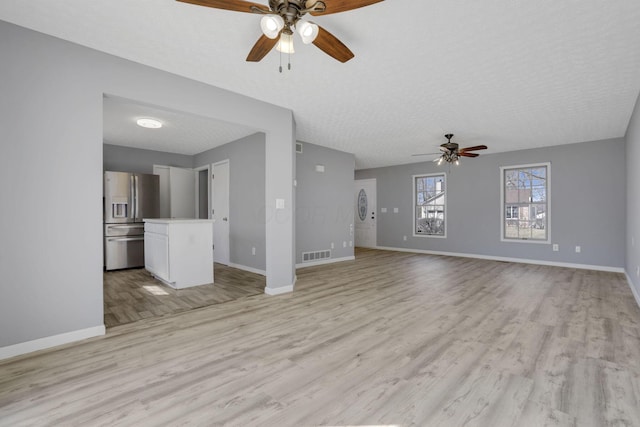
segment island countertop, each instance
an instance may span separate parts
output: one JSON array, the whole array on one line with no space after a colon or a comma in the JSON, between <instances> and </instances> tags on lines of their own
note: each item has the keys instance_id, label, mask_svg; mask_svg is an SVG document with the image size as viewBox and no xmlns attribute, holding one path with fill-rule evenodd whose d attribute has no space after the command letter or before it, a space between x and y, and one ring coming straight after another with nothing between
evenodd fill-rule
<instances>
[{"instance_id":1,"label":"island countertop","mask_svg":"<svg viewBox=\"0 0 640 427\"><path fill-rule=\"evenodd\" d=\"M177 218L145 218L142 220L146 223L170 224L177 223L212 223L216 220L210 219L199 219Z\"/></svg>"}]
</instances>

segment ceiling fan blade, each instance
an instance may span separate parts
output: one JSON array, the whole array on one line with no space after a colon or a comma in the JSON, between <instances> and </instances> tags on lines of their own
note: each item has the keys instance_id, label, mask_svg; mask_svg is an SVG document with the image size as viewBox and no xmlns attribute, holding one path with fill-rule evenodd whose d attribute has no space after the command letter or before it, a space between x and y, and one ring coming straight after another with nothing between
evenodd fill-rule
<instances>
[{"instance_id":1,"label":"ceiling fan blade","mask_svg":"<svg viewBox=\"0 0 640 427\"><path fill-rule=\"evenodd\" d=\"M227 10L234 11L251 13L255 13L252 9L252 6L265 11L269 10L269 6L242 0L176 0L178 1L203 6Z\"/></svg>"},{"instance_id":2,"label":"ceiling fan blade","mask_svg":"<svg viewBox=\"0 0 640 427\"><path fill-rule=\"evenodd\" d=\"M440 155L443 153L420 153L418 154L412 154L412 156L418 156L435 155Z\"/></svg>"},{"instance_id":3,"label":"ceiling fan blade","mask_svg":"<svg viewBox=\"0 0 640 427\"><path fill-rule=\"evenodd\" d=\"M311 10L309 13L314 16L332 14L351 10L371 5L382 1L384 0L321 0L326 6L325 11L317 11ZM319 0L307 0L306 4L306 8L312 8Z\"/></svg>"},{"instance_id":4,"label":"ceiling fan blade","mask_svg":"<svg viewBox=\"0 0 640 427\"><path fill-rule=\"evenodd\" d=\"M262 60L266 54L270 52L277 43L279 39L279 36L274 39L270 39L264 35L262 35L255 44L248 55L245 61L254 62L258 62Z\"/></svg>"},{"instance_id":5,"label":"ceiling fan blade","mask_svg":"<svg viewBox=\"0 0 640 427\"><path fill-rule=\"evenodd\" d=\"M319 26L319 32L317 37L312 43L327 54L340 62L344 63L353 58L354 54L339 40L325 29Z\"/></svg>"},{"instance_id":6,"label":"ceiling fan blade","mask_svg":"<svg viewBox=\"0 0 640 427\"><path fill-rule=\"evenodd\" d=\"M480 155L476 153L463 152L459 152L458 155L458 156L471 157L477 157Z\"/></svg>"},{"instance_id":7,"label":"ceiling fan blade","mask_svg":"<svg viewBox=\"0 0 640 427\"><path fill-rule=\"evenodd\" d=\"M488 148L486 145L480 145L476 146L463 148L459 150L460 152L464 152L480 150L484 150Z\"/></svg>"}]
</instances>

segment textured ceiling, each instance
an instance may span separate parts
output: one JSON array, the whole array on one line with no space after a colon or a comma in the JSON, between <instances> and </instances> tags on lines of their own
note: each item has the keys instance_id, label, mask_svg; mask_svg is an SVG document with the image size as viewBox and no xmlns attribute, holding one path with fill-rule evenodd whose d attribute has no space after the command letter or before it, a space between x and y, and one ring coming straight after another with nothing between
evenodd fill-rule
<instances>
[{"instance_id":1,"label":"textured ceiling","mask_svg":"<svg viewBox=\"0 0 640 427\"><path fill-rule=\"evenodd\" d=\"M487 153L602 139L623 136L640 89L640 0L496 1L454 0L446 1L389 0L353 11L314 18L316 22L341 39L357 56L343 65L297 38L291 71L278 72L279 56L274 50L260 63L245 63L246 55L260 35L258 15L219 10L168 0L29 0L3 0L0 4L0 19L288 108L294 111L297 127L297 139L354 153L358 168L415 162L412 153L435 151L448 131L461 146L483 144L490 146Z\"/></svg>"},{"instance_id":2,"label":"textured ceiling","mask_svg":"<svg viewBox=\"0 0 640 427\"><path fill-rule=\"evenodd\" d=\"M180 154L193 155L244 137L256 133L257 130L234 124L221 121L144 105L125 99L110 96L104 97L103 106L104 115L103 124L103 138L105 143ZM163 126L159 129L149 129L138 126L136 122L138 118L153 118L159 120Z\"/></svg>"}]
</instances>

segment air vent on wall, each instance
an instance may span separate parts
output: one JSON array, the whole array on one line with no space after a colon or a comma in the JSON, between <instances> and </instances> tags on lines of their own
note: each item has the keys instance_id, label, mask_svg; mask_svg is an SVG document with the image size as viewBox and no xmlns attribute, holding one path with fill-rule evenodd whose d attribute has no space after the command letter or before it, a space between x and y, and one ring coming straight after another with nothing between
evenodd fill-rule
<instances>
[{"instance_id":1,"label":"air vent on wall","mask_svg":"<svg viewBox=\"0 0 640 427\"><path fill-rule=\"evenodd\" d=\"M297 142L296 145L296 153L301 154L302 154L303 150L303 146L302 143Z\"/></svg>"},{"instance_id":2,"label":"air vent on wall","mask_svg":"<svg viewBox=\"0 0 640 427\"><path fill-rule=\"evenodd\" d=\"M302 255L302 262L310 262L327 259L331 258L331 250L322 250L324 251L307 252L303 252Z\"/></svg>"}]
</instances>

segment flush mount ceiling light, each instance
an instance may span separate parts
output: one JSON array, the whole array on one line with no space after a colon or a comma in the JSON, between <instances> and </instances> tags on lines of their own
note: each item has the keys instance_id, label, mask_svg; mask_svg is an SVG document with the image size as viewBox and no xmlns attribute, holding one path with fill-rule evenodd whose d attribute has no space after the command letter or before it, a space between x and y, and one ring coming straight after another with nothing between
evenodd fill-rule
<instances>
[{"instance_id":1,"label":"flush mount ceiling light","mask_svg":"<svg viewBox=\"0 0 640 427\"><path fill-rule=\"evenodd\" d=\"M312 43L328 55L341 62L346 62L353 58L354 54L338 39L326 30L313 22L302 22L301 18L308 13L314 16L343 12L375 4L384 0L269 0L268 7L248 1L240 0L176 0L182 2L220 9L265 15L260 23L263 34L253 47L245 60L252 62L261 61L275 46L278 51L285 53L293 53L293 32L295 28L306 45Z\"/></svg>"},{"instance_id":2,"label":"flush mount ceiling light","mask_svg":"<svg viewBox=\"0 0 640 427\"><path fill-rule=\"evenodd\" d=\"M146 128L153 129L157 129L162 127L162 123L159 121L155 119L149 118L141 118L136 121L137 125Z\"/></svg>"}]
</instances>

